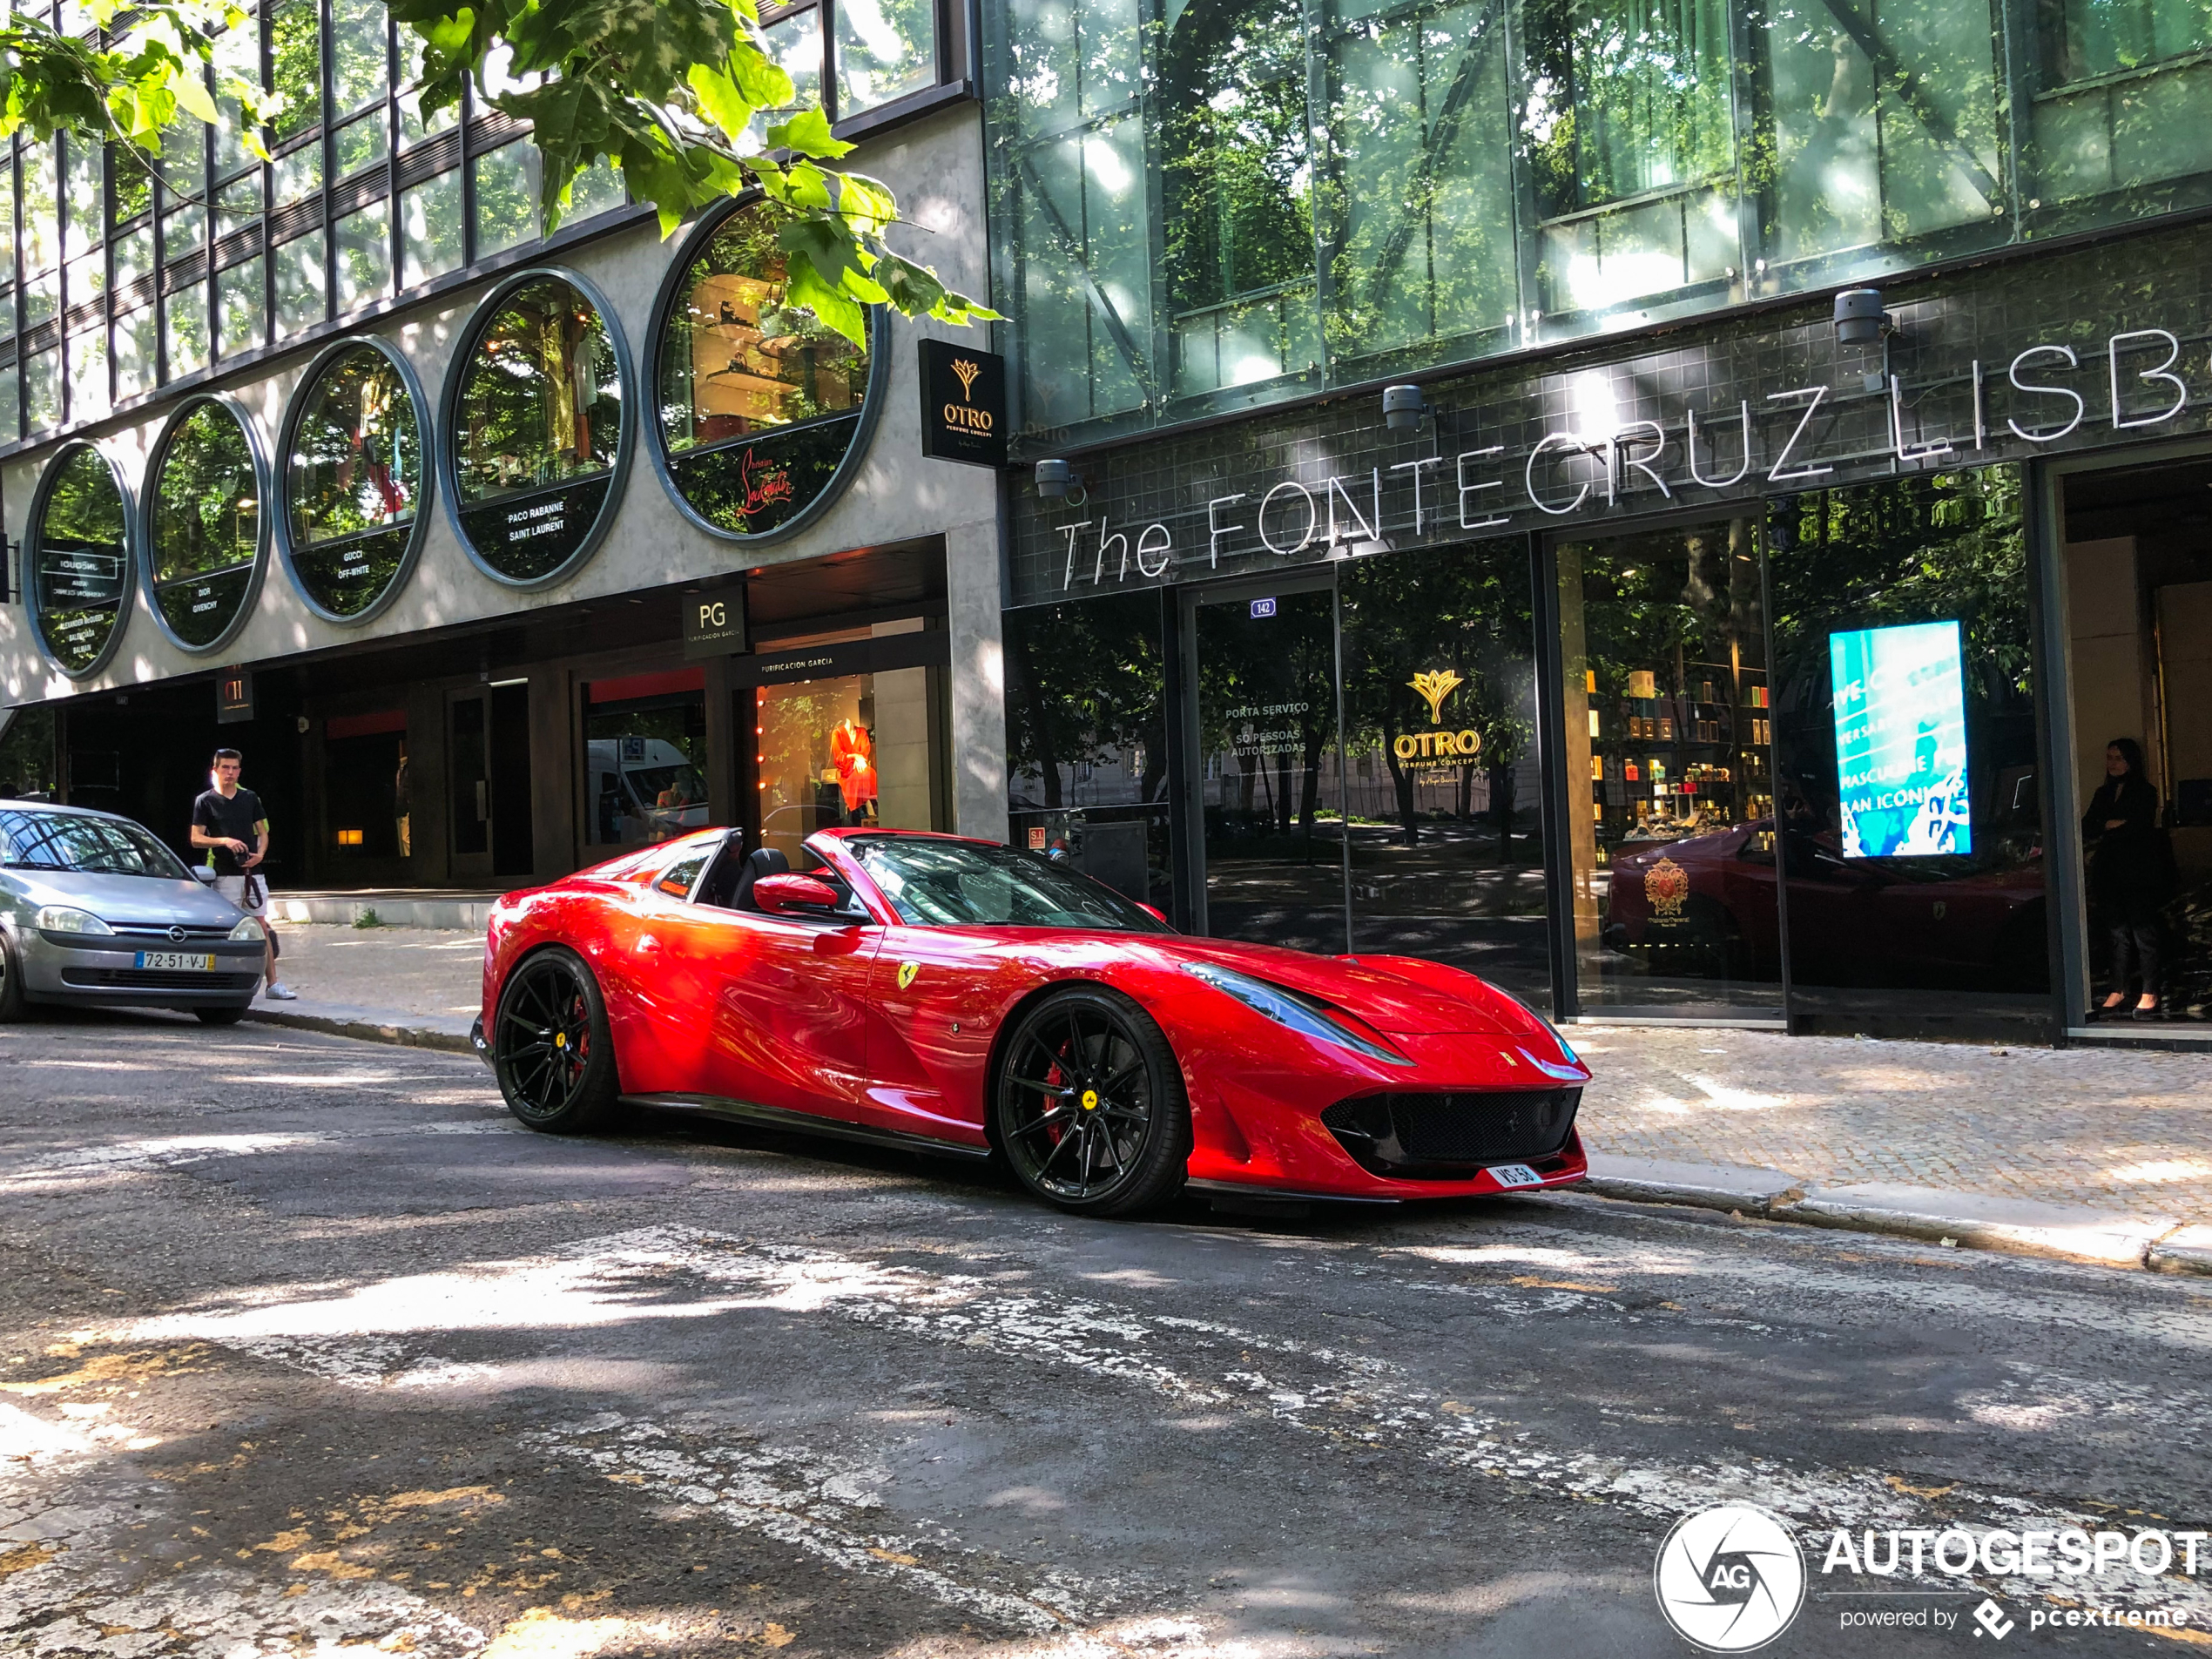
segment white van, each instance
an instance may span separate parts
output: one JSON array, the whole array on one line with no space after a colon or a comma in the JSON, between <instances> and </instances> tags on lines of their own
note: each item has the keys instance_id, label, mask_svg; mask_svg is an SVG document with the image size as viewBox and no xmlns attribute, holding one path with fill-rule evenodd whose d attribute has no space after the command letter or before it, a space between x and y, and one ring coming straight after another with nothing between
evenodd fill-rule
<instances>
[{"instance_id":1,"label":"white van","mask_svg":"<svg viewBox=\"0 0 2212 1659\"><path fill-rule=\"evenodd\" d=\"M590 740L586 746L597 840L602 844L627 844L665 840L706 825L708 810L704 777L682 747L664 739L624 736Z\"/></svg>"}]
</instances>

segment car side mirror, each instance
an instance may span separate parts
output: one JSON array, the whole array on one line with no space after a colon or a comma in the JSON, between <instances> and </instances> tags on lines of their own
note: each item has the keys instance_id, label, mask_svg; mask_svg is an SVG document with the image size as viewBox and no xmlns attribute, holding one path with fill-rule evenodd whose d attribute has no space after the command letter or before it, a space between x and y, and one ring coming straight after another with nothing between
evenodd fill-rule
<instances>
[{"instance_id":1,"label":"car side mirror","mask_svg":"<svg viewBox=\"0 0 2212 1659\"><path fill-rule=\"evenodd\" d=\"M836 913L840 902L837 893L827 884L813 877L792 873L759 877L751 888L753 900L762 913L779 915L814 912Z\"/></svg>"}]
</instances>

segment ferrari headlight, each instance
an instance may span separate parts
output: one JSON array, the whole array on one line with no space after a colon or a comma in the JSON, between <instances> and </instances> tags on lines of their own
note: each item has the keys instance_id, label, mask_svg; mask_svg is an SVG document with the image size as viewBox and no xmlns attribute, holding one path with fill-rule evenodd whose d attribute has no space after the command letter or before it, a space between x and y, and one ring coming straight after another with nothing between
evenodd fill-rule
<instances>
[{"instance_id":1,"label":"ferrari headlight","mask_svg":"<svg viewBox=\"0 0 2212 1659\"><path fill-rule=\"evenodd\" d=\"M1184 962L1184 970L1231 996L1266 1018L1310 1038L1352 1050L1370 1058L1397 1065L1411 1065L1413 1062L1350 1030L1302 998L1269 982L1207 962Z\"/></svg>"},{"instance_id":2,"label":"ferrari headlight","mask_svg":"<svg viewBox=\"0 0 2212 1659\"><path fill-rule=\"evenodd\" d=\"M232 941L260 941L264 936L260 924L252 916L242 917L226 936Z\"/></svg>"},{"instance_id":3,"label":"ferrari headlight","mask_svg":"<svg viewBox=\"0 0 2212 1659\"><path fill-rule=\"evenodd\" d=\"M112 935L114 930L101 918L85 910L66 906L49 906L41 908L37 914L36 924L41 931L85 935Z\"/></svg>"}]
</instances>

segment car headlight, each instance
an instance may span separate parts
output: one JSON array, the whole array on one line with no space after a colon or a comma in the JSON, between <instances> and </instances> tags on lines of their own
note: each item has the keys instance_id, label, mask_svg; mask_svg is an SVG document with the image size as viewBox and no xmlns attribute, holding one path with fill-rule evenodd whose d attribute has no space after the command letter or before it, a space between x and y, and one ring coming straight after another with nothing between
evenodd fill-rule
<instances>
[{"instance_id":1,"label":"car headlight","mask_svg":"<svg viewBox=\"0 0 2212 1659\"><path fill-rule=\"evenodd\" d=\"M231 941L260 941L264 936L260 924L253 917L242 917L226 936Z\"/></svg>"},{"instance_id":2,"label":"car headlight","mask_svg":"<svg viewBox=\"0 0 2212 1659\"><path fill-rule=\"evenodd\" d=\"M1184 970L1247 1006L1267 1019L1313 1039L1350 1049L1372 1059L1403 1067L1413 1062L1346 1028L1301 997L1266 981L1207 962L1184 962Z\"/></svg>"},{"instance_id":3,"label":"car headlight","mask_svg":"<svg viewBox=\"0 0 2212 1659\"><path fill-rule=\"evenodd\" d=\"M36 924L41 931L87 935L112 935L114 930L101 918L85 910L67 906L49 906L41 908L37 914Z\"/></svg>"}]
</instances>

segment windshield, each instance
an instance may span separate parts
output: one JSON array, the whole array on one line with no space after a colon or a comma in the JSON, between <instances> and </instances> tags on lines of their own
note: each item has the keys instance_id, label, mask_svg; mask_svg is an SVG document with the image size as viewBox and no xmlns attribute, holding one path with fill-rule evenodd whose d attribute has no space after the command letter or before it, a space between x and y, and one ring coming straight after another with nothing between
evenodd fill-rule
<instances>
[{"instance_id":1,"label":"windshield","mask_svg":"<svg viewBox=\"0 0 2212 1659\"><path fill-rule=\"evenodd\" d=\"M189 879L187 871L172 851L140 826L125 821L64 813L0 812L0 862L10 867L141 876L171 880Z\"/></svg>"},{"instance_id":2,"label":"windshield","mask_svg":"<svg viewBox=\"0 0 2212 1659\"><path fill-rule=\"evenodd\" d=\"M1144 909L1107 887L1025 851L963 841L887 838L857 839L846 843L906 924L927 926L989 925L1101 929L1159 934L1172 930Z\"/></svg>"}]
</instances>

